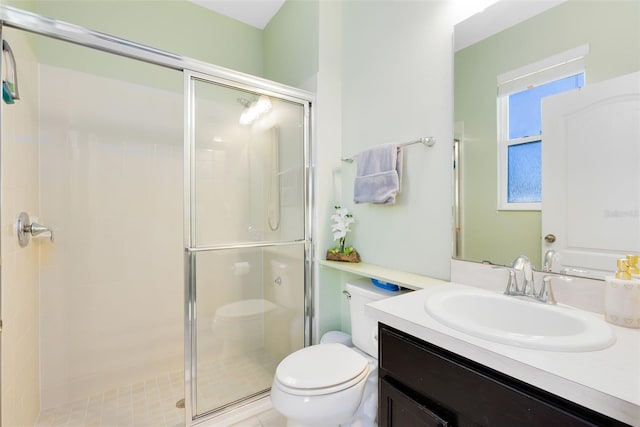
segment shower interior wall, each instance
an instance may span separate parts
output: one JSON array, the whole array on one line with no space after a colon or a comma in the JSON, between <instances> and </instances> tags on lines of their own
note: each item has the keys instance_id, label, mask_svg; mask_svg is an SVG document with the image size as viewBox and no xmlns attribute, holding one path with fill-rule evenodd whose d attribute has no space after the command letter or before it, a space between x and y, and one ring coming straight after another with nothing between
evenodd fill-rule
<instances>
[{"instance_id":1,"label":"shower interior wall","mask_svg":"<svg viewBox=\"0 0 640 427\"><path fill-rule=\"evenodd\" d=\"M182 371L182 359L182 94L161 90L38 63L32 50L35 36L5 28L4 36L13 46L20 68L21 100L3 108L2 186L3 259L11 260L2 266L3 316L6 326L2 350L2 425L32 425L39 410L156 376L158 371ZM18 212L23 210L55 230L55 243L42 238L34 239L27 248L18 248L13 227ZM15 332L23 335L15 340L11 336Z\"/></svg>"},{"instance_id":2,"label":"shower interior wall","mask_svg":"<svg viewBox=\"0 0 640 427\"><path fill-rule=\"evenodd\" d=\"M182 137L182 94L47 65L40 65L40 218L55 230L56 242L39 241L41 256L40 270L41 374L42 404L44 408L156 377L161 373L178 372L182 369L183 291L182 236L183 146ZM180 80L180 72L173 77Z\"/></svg>"},{"instance_id":3,"label":"shower interior wall","mask_svg":"<svg viewBox=\"0 0 640 427\"><path fill-rule=\"evenodd\" d=\"M1 397L0 426L33 425L39 409L39 270L30 266L38 265L40 256L37 245L32 245L23 249L19 247L13 226L18 214L23 210L39 212L39 163L38 134L39 130L38 115L38 63L30 48L30 41L26 34L4 28L2 36L10 40L16 60L20 65L20 90L21 100L10 106L3 105L1 121L2 143L0 157L1 182L0 219L2 224L1 249L2 266L0 270L2 289L0 297L3 325L0 360Z\"/></svg>"},{"instance_id":4,"label":"shower interior wall","mask_svg":"<svg viewBox=\"0 0 640 427\"><path fill-rule=\"evenodd\" d=\"M20 66L21 101L3 108L2 183L2 309L4 324L2 355L2 425L32 425L39 410L147 380L160 374L183 371L183 205L183 101L182 74L143 64L97 52L84 52L89 58L81 63L111 62L112 67L101 74L124 75L117 68L140 68L131 75L146 76L153 86L61 67L37 62L34 36L7 28L3 34L11 42ZM266 250L198 272L201 281L215 284L217 295L202 298L202 307L210 320L219 306L238 299L265 298L289 308L301 304L289 286L302 287L303 268L298 255ZM258 189L266 171L260 169L266 153L245 148L226 147L225 152L236 152L236 158L214 158L209 150L196 151L196 160L205 176L225 180L224 193L215 198L202 197L199 207L212 223L221 223L235 234L246 233L246 223L267 227L266 218L252 218L267 199ZM38 237L25 249L18 248L13 227L18 212L24 210L55 230L55 243ZM300 346L302 333L290 341L281 334L264 338L266 347ZM228 212L218 207L223 199L244 198L245 210ZM273 265L293 279L280 289L273 286ZM239 281L230 268L238 262L252 266ZM282 216L299 215L299 208L283 207ZM210 324L202 317L203 339L211 335ZM277 329L283 321L270 319L264 328ZM45 43L60 43L57 49L84 49L49 40ZM286 198L286 180L278 191ZM230 171L245 176L231 180ZM242 131L236 119L230 126Z\"/></svg>"}]
</instances>

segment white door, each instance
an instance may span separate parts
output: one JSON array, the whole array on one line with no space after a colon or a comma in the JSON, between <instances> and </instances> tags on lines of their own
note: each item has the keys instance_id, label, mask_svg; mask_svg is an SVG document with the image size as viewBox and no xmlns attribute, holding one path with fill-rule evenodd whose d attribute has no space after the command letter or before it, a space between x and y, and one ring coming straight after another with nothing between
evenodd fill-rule
<instances>
[{"instance_id":1,"label":"white door","mask_svg":"<svg viewBox=\"0 0 640 427\"><path fill-rule=\"evenodd\" d=\"M542 126L543 132L542 155L542 257L549 250L554 249L560 256L553 266L553 271L601 278L616 269L616 259L631 253L640 253L640 73L633 73L545 99L542 105Z\"/></svg>"}]
</instances>

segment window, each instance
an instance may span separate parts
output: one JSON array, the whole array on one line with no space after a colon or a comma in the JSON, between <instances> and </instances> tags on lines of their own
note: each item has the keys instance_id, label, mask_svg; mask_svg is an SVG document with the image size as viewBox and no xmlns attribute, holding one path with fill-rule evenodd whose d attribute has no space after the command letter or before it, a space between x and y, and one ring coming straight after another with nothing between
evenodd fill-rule
<instances>
[{"instance_id":1,"label":"window","mask_svg":"<svg viewBox=\"0 0 640 427\"><path fill-rule=\"evenodd\" d=\"M584 86L584 57L588 50L586 45L505 74L498 77L498 108L499 178L499 210L539 210L542 199L541 177L542 169L541 149L542 145L541 102L543 98Z\"/></svg>"}]
</instances>

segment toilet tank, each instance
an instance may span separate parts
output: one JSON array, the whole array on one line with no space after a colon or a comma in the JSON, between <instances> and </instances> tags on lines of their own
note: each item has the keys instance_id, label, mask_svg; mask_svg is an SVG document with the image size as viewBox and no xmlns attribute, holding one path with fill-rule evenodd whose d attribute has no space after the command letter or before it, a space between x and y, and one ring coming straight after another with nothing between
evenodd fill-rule
<instances>
[{"instance_id":1,"label":"toilet tank","mask_svg":"<svg viewBox=\"0 0 640 427\"><path fill-rule=\"evenodd\" d=\"M374 286L369 279L352 280L346 284L346 289L350 296L349 300L352 338L354 346L365 352L373 357L378 358L378 330L377 321L365 314L365 305L372 302L399 295L407 291L390 291L381 289Z\"/></svg>"}]
</instances>

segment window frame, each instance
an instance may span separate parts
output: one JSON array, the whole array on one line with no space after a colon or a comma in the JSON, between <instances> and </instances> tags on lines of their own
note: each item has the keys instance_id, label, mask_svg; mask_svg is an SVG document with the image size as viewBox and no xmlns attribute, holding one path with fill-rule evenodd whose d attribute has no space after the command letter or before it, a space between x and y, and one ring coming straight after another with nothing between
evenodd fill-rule
<instances>
[{"instance_id":1,"label":"window frame","mask_svg":"<svg viewBox=\"0 0 640 427\"><path fill-rule=\"evenodd\" d=\"M542 201L538 202L508 202L508 151L509 147L543 140L541 134L510 140L499 139L498 157L499 167L499 189L498 210L519 211L541 211ZM503 107L503 110L507 109Z\"/></svg>"},{"instance_id":2,"label":"window frame","mask_svg":"<svg viewBox=\"0 0 640 427\"><path fill-rule=\"evenodd\" d=\"M541 211L543 202L508 202L508 150L510 146L539 141L543 142L542 132L538 135L509 139L509 96L516 93L580 73L584 75L584 85L586 85L585 57L589 51L589 45L586 44L507 72L497 76L497 170L497 211Z\"/></svg>"}]
</instances>

